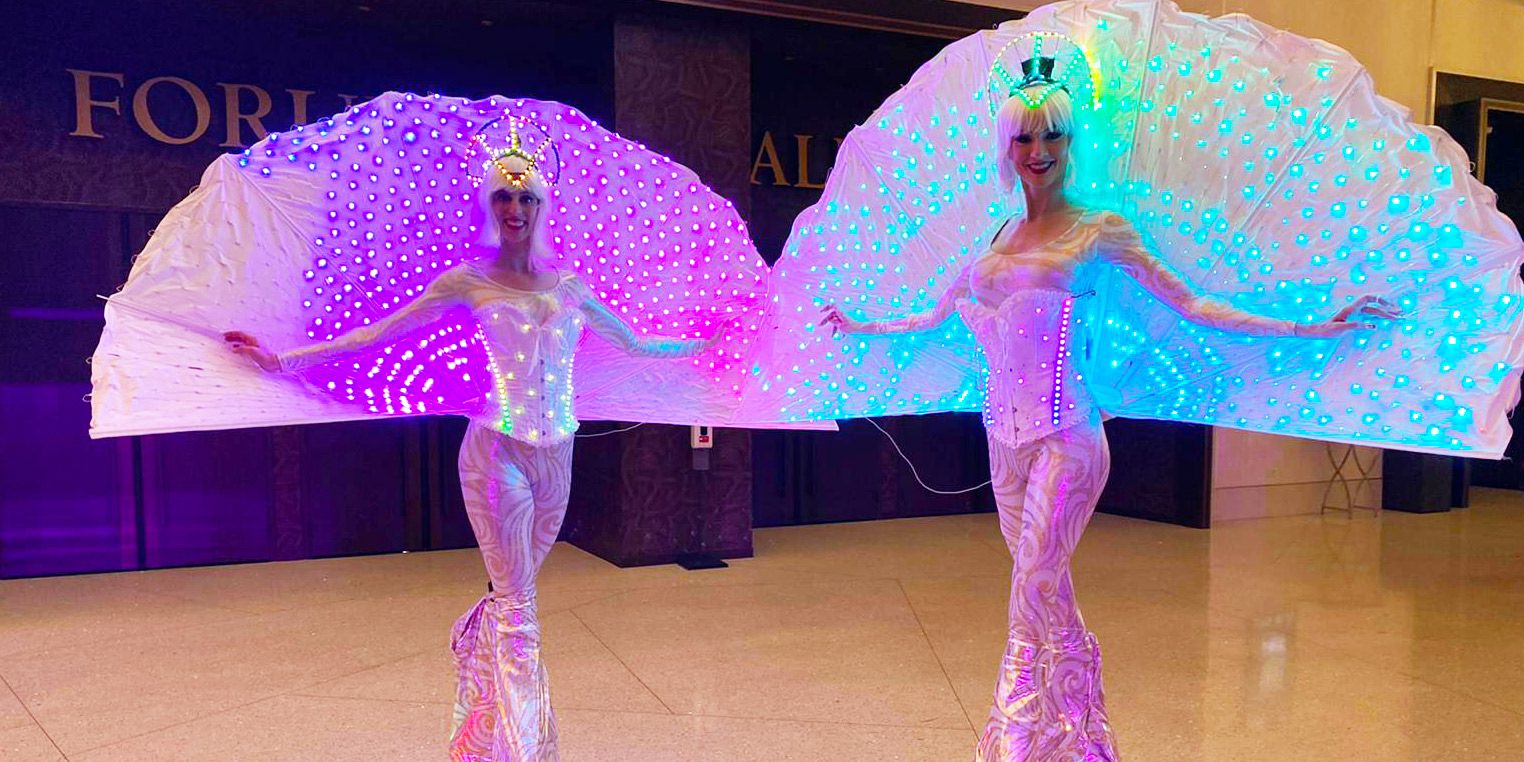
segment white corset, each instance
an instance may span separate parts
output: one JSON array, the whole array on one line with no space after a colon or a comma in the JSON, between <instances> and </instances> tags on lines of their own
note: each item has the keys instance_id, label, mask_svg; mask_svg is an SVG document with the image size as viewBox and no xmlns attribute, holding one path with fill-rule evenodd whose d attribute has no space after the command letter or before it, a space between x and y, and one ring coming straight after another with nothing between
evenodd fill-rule
<instances>
[{"instance_id":1,"label":"white corset","mask_svg":"<svg viewBox=\"0 0 1524 762\"><path fill-rule=\"evenodd\" d=\"M997 439L1015 448L1088 419L1095 409L1074 362L1074 297L1065 291L1032 288L1018 290L1006 297L995 309L971 299L960 299L957 310L976 337L986 359L984 425Z\"/></svg>"}]
</instances>

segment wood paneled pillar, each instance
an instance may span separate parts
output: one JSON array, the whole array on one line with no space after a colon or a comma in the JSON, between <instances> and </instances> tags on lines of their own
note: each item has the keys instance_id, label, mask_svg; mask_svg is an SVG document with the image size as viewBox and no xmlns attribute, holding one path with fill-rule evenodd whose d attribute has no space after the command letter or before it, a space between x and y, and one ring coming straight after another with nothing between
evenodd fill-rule
<instances>
[{"instance_id":1,"label":"wood paneled pillar","mask_svg":"<svg viewBox=\"0 0 1524 762\"><path fill-rule=\"evenodd\" d=\"M573 494L563 538L620 566L668 563L684 553L704 553L726 558L751 556L752 489L751 436L747 430L717 430L707 470L695 470L687 426L647 425L629 432L579 441L574 469ZM615 27L615 129L622 135L680 161L746 215L749 207L750 65L749 38L743 32L694 24L633 18L620 20Z\"/></svg>"}]
</instances>

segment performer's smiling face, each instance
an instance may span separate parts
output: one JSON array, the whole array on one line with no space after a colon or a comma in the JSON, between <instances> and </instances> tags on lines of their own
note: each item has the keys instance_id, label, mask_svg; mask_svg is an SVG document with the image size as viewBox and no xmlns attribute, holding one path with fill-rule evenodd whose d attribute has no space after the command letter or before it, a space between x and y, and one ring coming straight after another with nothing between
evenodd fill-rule
<instances>
[{"instance_id":1,"label":"performer's smiling face","mask_svg":"<svg viewBox=\"0 0 1524 762\"><path fill-rule=\"evenodd\" d=\"M541 199L530 190L516 190L509 188L498 188L490 196L492 216L498 227L502 242L508 243L523 243L531 239L542 206Z\"/></svg>"},{"instance_id":2,"label":"performer's smiling face","mask_svg":"<svg viewBox=\"0 0 1524 762\"><path fill-rule=\"evenodd\" d=\"M1077 127L1072 103L1067 91L1046 85L1033 85L1021 94L1011 96L1001 105L996 116L997 144L1002 155L997 165L1000 187L1010 193L1018 184L1030 191L1058 190L1066 182L1071 160L1071 138Z\"/></svg>"},{"instance_id":3,"label":"performer's smiling face","mask_svg":"<svg viewBox=\"0 0 1524 762\"><path fill-rule=\"evenodd\" d=\"M1036 119L1032 124L1012 137L1008 150L1008 157L1022 183L1031 189L1047 188L1063 183L1069 158L1070 135L1053 125L1045 124Z\"/></svg>"}]
</instances>

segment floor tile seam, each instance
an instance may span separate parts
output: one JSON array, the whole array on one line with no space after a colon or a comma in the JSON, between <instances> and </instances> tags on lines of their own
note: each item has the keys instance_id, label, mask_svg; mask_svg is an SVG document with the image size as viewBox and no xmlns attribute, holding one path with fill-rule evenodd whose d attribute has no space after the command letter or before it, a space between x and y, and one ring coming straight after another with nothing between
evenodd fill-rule
<instances>
[{"instance_id":1,"label":"floor tile seam","mask_svg":"<svg viewBox=\"0 0 1524 762\"><path fill-rule=\"evenodd\" d=\"M35 726L44 736L57 753L67 761L68 758L56 741L26 703L21 698L4 676L0 674L0 683L10 694L31 720L31 725ZM28 727L25 725L19 725L15 727Z\"/></svg>"},{"instance_id":2,"label":"floor tile seam","mask_svg":"<svg viewBox=\"0 0 1524 762\"><path fill-rule=\"evenodd\" d=\"M226 606L213 606L256 616L265 616L275 614L285 614L305 611L326 606L378 599L384 597L417 592L431 587L433 583L416 583L406 587L386 589L384 596L362 595L349 596L317 602L296 605L284 608L255 610L247 609L238 609ZM169 593L157 593L160 595L194 603L201 599Z\"/></svg>"},{"instance_id":3,"label":"floor tile seam","mask_svg":"<svg viewBox=\"0 0 1524 762\"><path fill-rule=\"evenodd\" d=\"M662 585L646 587L634 587L612 592L608 595L595 600L577 604L564 610L572 610L633 593L640 593L654 591L679 591L729 589L744 589L774 587L814 587L831 586L840 581L823 580L804 583L794 581L754 582L732 584L690 585ZM852 577L851 582L875 582L896 583L898 578L881 576L874 577Z\"/></svg>"},{"instance_id":4,"label":"floor tile seam","mask_svg":"<svg viewBox=\"0 0 1524 762\"><path fill-rule=\"evenodd\" d=\"M913 584L928 581L996 579L1008 582L1010 575L1010 571L999 573L958 575L943 577L900 577L894 578L896 582L900 583L903 591L903 585L907 583ZM1149 594L1173 599L1177 601L1186 600L1190 597L1189 593L1179 591L1165 582L1157 585L1150 584L1143 586L1140 590ZM1140 596L1128 596L1129 599L1138 600Z\"/></svg>"},{"instance_id":5,"label":"floor tile seam","mask_svg":"<svg viewBox=\"0 0 1524 762\"><path fill-rule=\"evenodd\" d=\"M361 667L353 671L342 674L324 678L316 682L303 685L285 693L295 693L299 691L309 690L329 683L348 678L396 664L406 660L430 654L432 650L421 650L391 659Z\"/></svg>"},{"instance_id":6,"label":"floor tile seam","mask_svg":"<svg viewBox=\"0 0 1524 762\"><path fill-rule=\"evenodd\" d=\"M899 575L847 575L843 573L815 573L788 570L799 575L816 576L810 581L800 581L796 579L772 582L745 582L704 584L650 585L634 585L607 592L611 594L633 593L649 590L698 590L704 588L751 587L766 587L770 585L800 584L807 585L827 585L842 581L863 582L898 582L902 579L951 579L984 578L991 575L1009 579L1010 571L978 571L956 575L921 575L909 578ZM580 587L560 588L550 585L549 589L561 593L602 593L599 587ZM547 588L543 586L541 593Z\"/></svg>"},{"instance_id":7,"label":"floor tile seam","mask_svg":"<svg viewBox=\"0 0 1524 762\"><path fill-rule=\"evenodd\" d=\"M970 730L974 728L972 717L953 681L938 650L930 637L925 625L908 593L905 589L902 582L896 582L907 607L921 632L922 638L936 663L943 676L948 688L959 707Z\"/></svg>"},{"instance_id":8,"label":"floor tile seam","mask_svg":"<svg viewBox=\"0 0 1524 762\"><path fill-rule=\"evenodd\" d=\"M257 612L220 607L228 611L237 611L244 615L224 622L206 623L189 623L148 632L109 637L70 645L98 646L132 641L202 627L224 626L257 618L316 609L328 606L367 600L362 597L339 599L293 607L288 609ZM605 596L564 609L575 614L575 609L606 601L632 592L656 589L689 588L694 586L683 585L679 586L659 586L628 588L611 592ZM0 661L16 658L25 659L48 651L52 646L42 646L0 655ZM754 582L714 586L736 588L775 587L788 584L784 582ZM864 577L852 576L853 581L894 582L898 584L899 578L879 576ZM351 673L324 680L325 682L390 664L401 659L395 659L364 667ZM149 593L157 596L192 602L196 599L169 594ZM828 579L804 584L815 586L831 584ZM404 592L416 591L429 585L420 585L407 588ZM996 576L992 575L966 575L971 576ZM412 658L414 654L400 658Z\"/></svg>"},{"instance_id":9,"label":"floor tile seam","mask_svg":"<svg viewBox=\"0 0 1524 762\"><path fill-rule=\"evenodd\" d=\"M71 642L68 646L47 645L28 648L13 652L0 653L0 664L18 658L23 660L49 651L81 647L97 647L159 636L168 633L172 633L202 627L222 626L258 617L257 613L218 622L200 622L169 626L162 629L156 629L149 632L135 632L128 634L109 636L98 639Z\"/></svg>"},{"instance_id":10,"label":"floor tile seam","mask_svg":"<svg viewBox=\"0 0 1524 762\"><path fill-rule=\"evenodd\" d=\"M1298 635L1338 656L1351 659L1371 668L1408 679L1448 693L1475 701L1516 716L1524 717L1524 710L1501 704L1489 698L1474 694L1470 690L1438 682L1422 674L1378 662L1364 656L1359 652L1323 639L1316 634Z\"/></svg>"},{"instance_id":11,"label":"floor tile seam","mask_svg":"<svg viewBox=\"0 0 1524 762\"><path fill-rule=\"evenodd\" d=\"M917 582L927 580L936 580L941 581L950 580L994 578L1009 581L1011 572L1007 569L999 572L975 573L929 577L922 575L909 577L899 576L888 578L900 583L909 582Z\"/></svg>"},{"instance_id":12,"label":"floor tile seam","mask_svg":"<svg viewBox=\"0 0 1524 762\"><path fill-rule=\"evenodd\" d=\"M1327 486L1331 481L1327 479L1322 480L1316 480L1254 484L1235 484L1223 486L1212 486L1213 491L1220 490L1249 489L1260 488L1289 487ZM1353 478L1348 480L1352 487L1357 484L1362 484L1374 481L1381 481L1383 477ZM1273 517L1274 518L1309 515L1318 515L1314 513L1300 513ZM1338 482L1333 482L1336 486Z\"/></svg>"},{"instance_id":13,"label":"floor tile seam","mask_svg":"<svg viewBox=\"0 0 1524 762\"><path fill-rule=\"evenodd\" d=\"M771 569L768 571L776 571L814 578L801 583L812 585L828 584L845 579L853 581L884 579L884 575L869 575L833 572L822 572L800 571L789 569ZM786 580L774 582L744 582L732 584L714 584L709 586L743 587L748 586L771 585L790 583L800 583L802 580ZM662 587L680 587L689 588L706 586L701 584L688 584L677 586L658 586Z\"/></svg>"},{"instance_id":14,"label":"floor tile seam","mask_svg":"<svg viewBox=\"0 0 1524 762\"><path fill-rule=\"evenodd\" d=\"M149 595L179 602L190 603L214 609L249 615L259 615L271 612L240 608L220 603L208 603L206 598L201 598L169 592L147 591L136 592L132 595Z\"/></svg>"},{"instance_id":15,"label":"floor tile seam","mask_svg":"<svg viewBox=\"0 0 1524 762\"><path fill-rule=\"evenodd\" d=\"M156 590L147 590L128 588L124 588L119 591L114 591L109 597L114 600L130 600L135 598L146 597L158 598L181 603L192 603L205 608L243 614L256 614L260 612L241 609L175 593ZM114 572L109 574L130 574L135 572Z\"/></svg>"},{"instance_id":16,"label":"floor tile seam","mask_svg":"<svg viewBox=\"0 0 1524 762\"><path fill-rule=\"evenodd\" d=\"M0 731L9 730L30 725L40 725L40 724L30 708L10 686L3 674L0 674L0 687L3 687L3 692L8 692L22 709L25 715L25 718L18 718L19 722L14 725L0 726Z\"/></svg>"},{"instance_id":17,"label":"floor tile seam","mask_svg":"<svg viewBox=\"0 0 1524 762\"><path fill-rule=\"evenodd\" d=\"M444 701L421 699L400 699L376 697L336 695L331 694L311 693L305 689L282 694L270 698L292 697L303 698L368 702L375 702L391 704L423 705L430 706L453 706L453 701Z\"/></svg>"},{"instance_id":18,"label":"floor tile seam","mask_svg":"<svg viewBox=\"0 0 1524 762\"><path fill-rule=\"evenodd\" d=\"M586 707L570 706L557 704L554 708L556 712L579 712L602 713L635 715L653 717L667 717L694 716L692 715L679 715L667 712L645 711L645 710Z\"/></svg>"},{"instance_id":19,"label":"floor tile seam","mask_svg":"<svg viewBox=\"0 0 1524 762\"><path fill-rule=\"evenodd\" d=\"M880 578L884 575L876 574L865 574L835 571L826 572L811 570L802 570L790 565L766 566L768 571L780 572L807 576L827 578L841 578L854 580Z\"/></svg>"},{"instance_id":20,"label":"floor tile seam","mask_svg":"<svg viewBox=\"0 0 1524 762\"><path fill-rule=\"evenodd\" d=\"M262 695L254 699L204 714L177 720L171 723L153 728L105 743L75 751L74 754L84 754L94 752L178 727L240 710L250 706L275 699L285 694L285 692L275 692Z\"/></svg>"},{"instance_id":21,"label":"floor tile seam","mask_svg":"<svg viewBox=\"0 0 1524 762\"><path fill-rule=\"evenodd\" d=\"M193 722L204 720L288 695L294 695L301 691L307 690L330 681L339 679L427 653L420 651L395 659L367 666L345 674L326 678L314 683L308 683L289 690L272 691L245 702L181 720L126 737L74 752L78 754L92 752L149 735L178 727Z\"/></svg>"},{"instance_id":22,"label":"floor tile seam","mask_svg":"<svg viewBox=\"0 0 1524 762\"><path fill-rule=\"evenodd\" d=\"M574 608L567 611L610 656L614 658L642 687L653 698L658 702L669 715L676 714L663 698L612 648L601 638L594 628L577 613Z\"/></svg>"},{"instance_id":23,"label":"floor tile seam","mask_svg":"<svg viewBox=\"0 0 1524 762\"><path fill-rule=\"evenodd\" d=\"M560 609L546 611L543 615L549 615L561 613L569 613L581 622L582 620L577 614L577 609L585 606L589 606L611 600L620 597L629 591L617 591L597 598ZM584 627L591 629L584 621L582 623Z\"/></svg>"},{"instance_id":24,"label":"floor tile seam","mask_svg":"<svg viewBox=\"0 0 1524 762\"><path fill-rule=\"evenodd\" d=\"M1504 705L1483 696L1472 693L1469 689L1463 689L1453 686L1441 684L1421 675L1411 674L1401 670L1392 670L1385 668L1408 679L1425 684L1431 688L1440 690L1452 695L1472 700L1514 716L1524 718L1524 710Z\"/></svg>"},{"instance_id":25,"label":"floor tile seam","mask_svg":"<svg viewBox=\"0 0 1524 762\"><path fill-rule=\"evenodd\" d=\"M611 596L633 592L656 590L679 590L751 587L797 583L799 580L792 580L772 582L708 583L654 584L647 585L641 584L623 587L614 590L604 587L578 587L558 588L555 584L545 585L545 578L541 579L541 595L548 589L557 593L608 592ZM885 577L867 577L832 574L834 575L818 575L824 577L839 577L857 581L876 579L889 579ZM823 579L802 583L810 585L824 585L840 580Z\"/></svg>"},{"instance_id":26,"label":"floor tile seam","mask_svg":"<svg viewBox=\"0 0 1524 762\"><path fill-rule=\"evenodd\" d=\"M89 647L97 647L130 642L136 640L152 639L171 633L176 633L198 628L213 628L249 622L251 620L319 608L330 604L317 604L287 610L251 613L224 621L188 623L155 630L72 643L64 648ZM26 660L55 649L55 646L41 646L10 653L0 653L0 666L9 660ZM345 603L335 600L332 604Z\"/></svg>"},{"instance_id":27,"label":"floor tile seam","mask_svg":"<svg viewBox=\"0 0 1524 762\"><path fill-rule=\"evenodd\" d=\"M969 728L963 727L916 724L881 723L854 721L816 719L797 717L765 716L718 714L706 712L674 712L672 716L717 719L770 722L790 722L803 724L920 730L930 730L952 732L968 732Z\"/></svg>"}]
</instances>

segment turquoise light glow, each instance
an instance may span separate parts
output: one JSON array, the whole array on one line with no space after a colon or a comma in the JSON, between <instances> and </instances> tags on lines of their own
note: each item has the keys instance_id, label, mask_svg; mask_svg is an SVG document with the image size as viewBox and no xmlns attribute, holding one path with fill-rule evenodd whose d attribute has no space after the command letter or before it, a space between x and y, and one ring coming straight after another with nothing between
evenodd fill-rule
<instances>
[{"instance_id":1,"label":"turquoise light glow","mask_svg":"<svg viewBox=\"0 0 1524 762\"><path fill-rule=\"evenodd\" d=\"M962 268L983 252L999 223L1020 213L1020 195L1004 195L995 182L992 114L1001 105L988 89L992 58L1011 72L1035 52L1033 33L1044 33L1042 55L1055 57L1080 108L1067 187L1072 200L1126 215L1154 251L1202 292L1244 311L1306 323L1324 320L1365 293L1388 297L1407 311L1403 319L1340 339L1270 339L1228 334L1185 321L1124 275L1103 266L1085 267L1073 291L1096 293L1075 301L1073 345L1089 391L1109 412L1410 449L1497 453L1509 437L1503 413L1512 404L1524 355L1518 234L1466 172L1465 154L1442 132L1416 125L1373 93L1359 63L1329 48L1282 39L1270 43L1243 24L1184 14L1165 3L1136 14L1137 3L1113 2L1042 7L1026 19L953 43L848 137L819 204L802 214L773 276L772 345L789 348L787 366L759 364L760 400L771 415L790 420L979 409L983 403L983 357L960 317L922 333L837 339L808 329L823 304L839 304L860 319L896 318L928 311ZM829 393L782 395L777 390L823 388ZM855 226L849 234L833 226L849 218Z\"/></svg>"}]
</instances>

